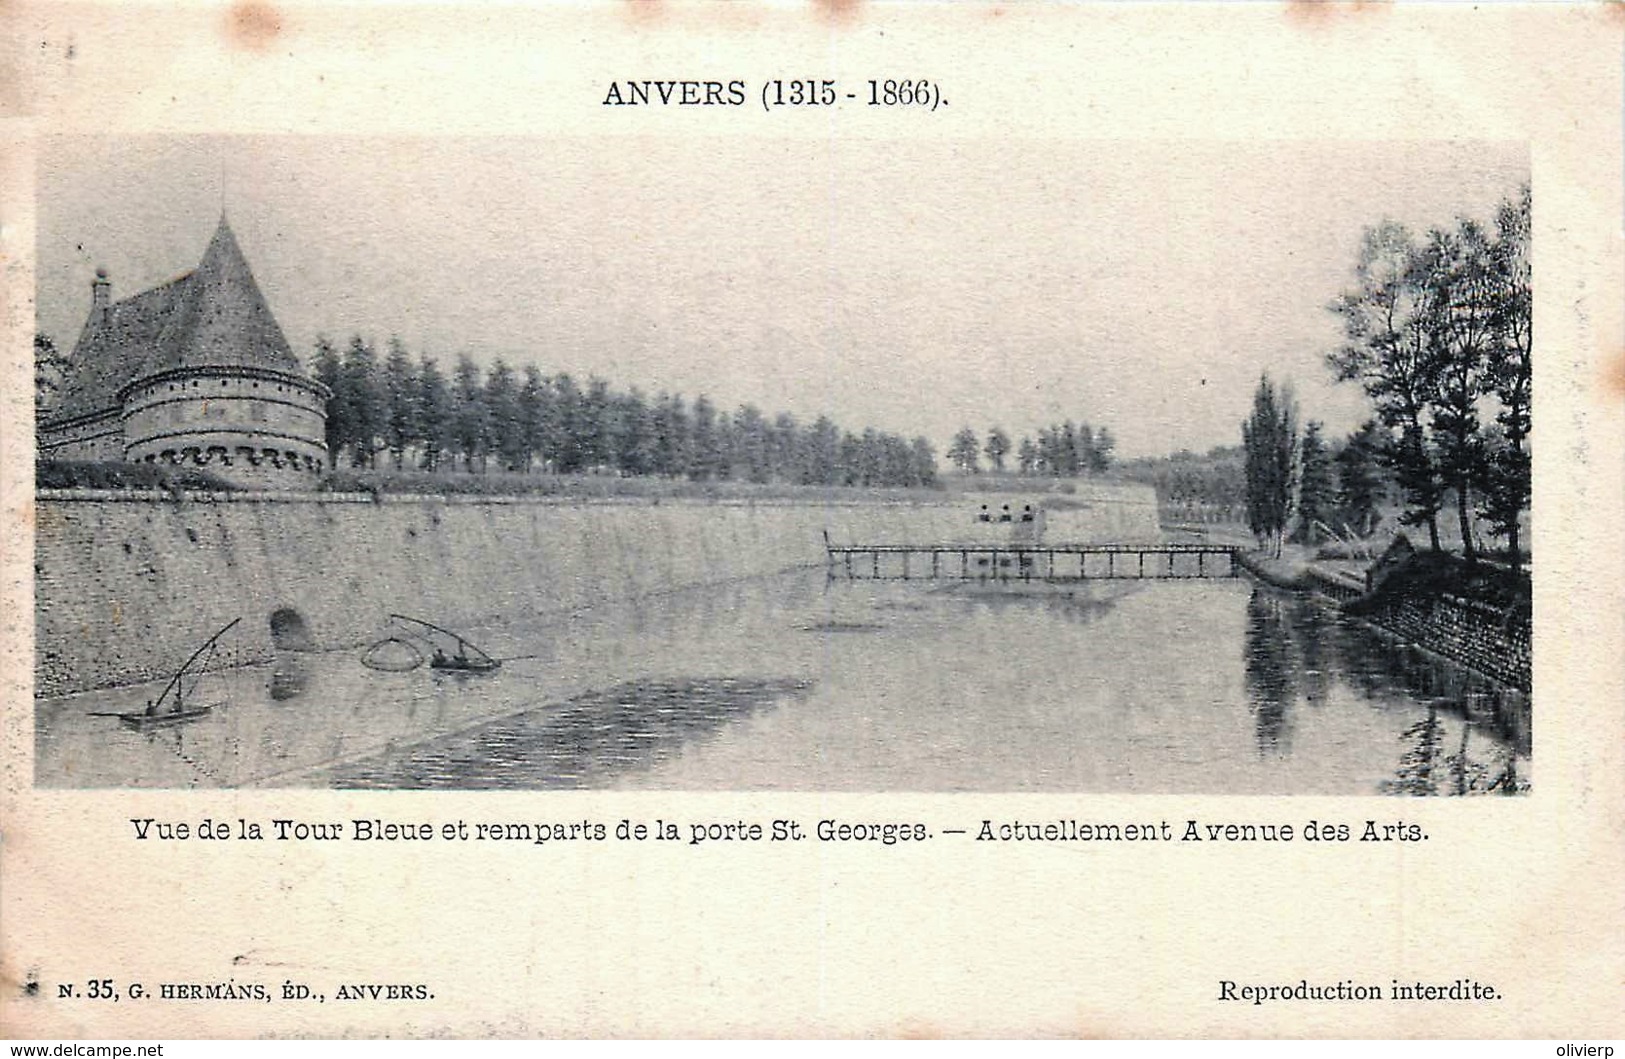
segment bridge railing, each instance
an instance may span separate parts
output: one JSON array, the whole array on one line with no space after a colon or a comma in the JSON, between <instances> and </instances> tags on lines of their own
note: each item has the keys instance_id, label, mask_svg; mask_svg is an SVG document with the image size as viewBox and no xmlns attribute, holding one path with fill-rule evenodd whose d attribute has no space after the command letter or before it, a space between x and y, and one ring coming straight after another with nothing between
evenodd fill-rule
<instances>
[{"instance_id":1,"label":"bridge railing","mask_svg":"<svg viewBox=\"0 0 1625 1059\"><path fill-rule=\"evenodd\" d=\"M1105 579L1194 579L1238 576L1238 547L1227 545L1173 543L1009 544L944 543L921 545L889 544L834 544L826 538L826 550L830 576L865 580L924 579L1062 581Z\"/></svg>"}]
</instances>

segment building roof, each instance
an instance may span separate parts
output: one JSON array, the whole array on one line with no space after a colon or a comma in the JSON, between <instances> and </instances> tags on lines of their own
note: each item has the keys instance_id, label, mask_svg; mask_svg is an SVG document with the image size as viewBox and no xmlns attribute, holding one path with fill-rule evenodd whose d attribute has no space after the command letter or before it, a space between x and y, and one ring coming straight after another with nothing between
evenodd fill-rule
<instances>
[{"instance_id":1,"label":"building roof","mask_svg":"<svg viewBox=\"0 0 1625 1059\"><path fill-rule=\"evenodd\" d=\"M224 215L197 268L175 280L111 305L103 321L94 307L74 350L61 396L48 417L58 422L118 408L118 391L138 379L174 369L192 367L245 367L303 375L302 367L265 302Z\"/></svg>"}]
</instances>

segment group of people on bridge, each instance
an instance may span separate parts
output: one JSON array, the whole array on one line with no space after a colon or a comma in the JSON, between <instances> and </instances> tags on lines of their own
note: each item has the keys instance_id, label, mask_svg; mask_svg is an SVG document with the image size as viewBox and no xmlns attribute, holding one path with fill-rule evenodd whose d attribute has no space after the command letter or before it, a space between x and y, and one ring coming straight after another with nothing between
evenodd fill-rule
<instances>
[{"instance_id":1,"label":"group of people on bridge","mask_svg":"<svg viewBox=\"0 0 1625 1059\"><path fill-rule=\"evenodd\" d=\"M987 504L982 504L976 520L982 523L998 522L1003 523L1011 523L1017 520L1012 514L1010 504L1003 505L1000 515L995 519ZM1024 505L1018 520L1024 523L1030 523L1035 521L1035 513L1031 505Z\"/></svg>"}]
</instances>

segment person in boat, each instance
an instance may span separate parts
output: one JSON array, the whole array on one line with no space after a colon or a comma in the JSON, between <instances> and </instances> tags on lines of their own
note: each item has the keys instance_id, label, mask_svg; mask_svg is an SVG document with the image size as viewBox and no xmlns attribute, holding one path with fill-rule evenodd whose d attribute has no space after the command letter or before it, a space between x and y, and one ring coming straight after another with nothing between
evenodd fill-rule
<instances>
[{"instance_id":1,"label":"person in boat","mask_svg":"<svg viewBox=\"0 0 1625 1059\"><path fill-rule=\"evenodd\" d=\"M156 716L157 712L157 704L154 700L148 699L145 706L144 715L148 717Z\"/></svg>"},{"instance_id":2,"label":"person in boat","mask_svg":"<svg viewBox=\"0 0 1625 1059\"><path fill-rule=\"evenodd\" d=\"M978 517L978 521L986 523L991 521L991 515L986 504L982 504Z\"/></svg>"},{"instance_id":3,"label":"person in boat","mask_svg":"<svg viewBox=\"0 0 1625 1059\"><path fill-rule=\"evenodd\" d=\"M442 649L437 646L434 651L433 662L432 664L437 667L444 667L447 663L447 658Z\"/></svg>"}]
</instances>

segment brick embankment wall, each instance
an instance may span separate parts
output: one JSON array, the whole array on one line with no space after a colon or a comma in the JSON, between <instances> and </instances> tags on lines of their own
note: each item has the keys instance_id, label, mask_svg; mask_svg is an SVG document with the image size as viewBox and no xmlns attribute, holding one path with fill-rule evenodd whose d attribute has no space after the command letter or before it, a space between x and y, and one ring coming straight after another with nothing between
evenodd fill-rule
<instances>
[{"instance_id":1,"label":"brick embankment wall","mask_svg":"<svg viewBox=\"0 0 1625 1059\"><path fill-rule=\"evenodd\" d=\"M1528 627L1516 621L1509 622L1501 611L1478 602L1450 596L1431 598L1402 596L1360 617L1424 648L1527 692L1531 686L1531 641Z\"/></svg>"},{"instance_id":2,"label":"brick embankment wall","mask_svg":"<svg viewBox=\"0 0 1625 1059\"><path fill-rule=\"evenodd\" d=\"M238 617L230 661L249 662L272 657L271 614L294 615L303 637L318 651L353 646L375 637L389 613L398 611L453 626L569 611L613 601L824 563L823 532L837 541L942 539L964 533L974 517L961 498L914 502L684 501L364 496L281 494L201 494L178 502L163 494L41 492L36 502L34 693L43 696L166 677L212 632Z\"/></svg>"},{"instance_id":3,"label":"brick embankment wall","mask_svg":"<svg viewBox=\"0 0 1625 1059\"><path fill-rule=\"evenodd\" d=\"M1497 607L1452 595L1429 595L1391 582L1380 596L1367 602L1351 581L1311 566L1292 576L1255 555L1243 553L1238 557L1243 568L1262 582L1282 590L1316 593L1351 611L1352 615L1419 647L1488 676L1504 684L1528 692L1531 681L1531 643L1528 623L1510 618Z\"/></svg>"}]
</instances>

